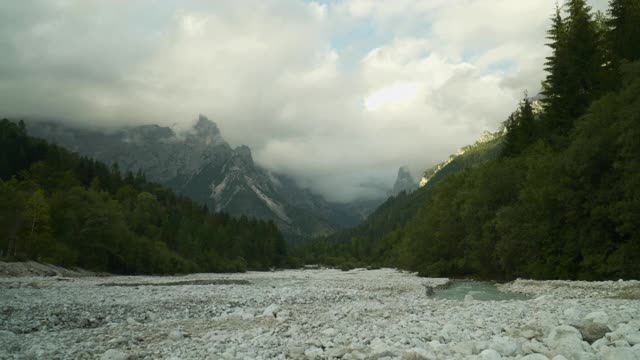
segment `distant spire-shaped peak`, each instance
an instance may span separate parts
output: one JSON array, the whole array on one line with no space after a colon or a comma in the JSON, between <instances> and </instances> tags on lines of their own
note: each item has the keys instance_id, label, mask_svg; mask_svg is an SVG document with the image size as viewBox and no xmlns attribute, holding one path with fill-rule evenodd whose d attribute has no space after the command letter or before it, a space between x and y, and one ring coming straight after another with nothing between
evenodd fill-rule
<instances>
[{"instance_id":1,"label":"distant spire-shaped peak","mask_svg":"<svg viewBox=\"0 0 640 360\"><path fill-rule=\"evenodd\" d=\"M199 133L205 133L209 135L216 135L220 134L219 128L216 123L210 120L204 115L200 114L198 120L194 126L194 129Z\"/></svg>"},{"instance_id":2,"label":"distant spire-shaped peak","mask_svg":"<svg viewBox=\"0 0 640 360\"><path fill-rule=\"evenodd\" d=\"M397 177L395 182L393 186L392 194L396 195L403 191L410 192L416 189L418 185L411 173L408 166L403 166L399 168Z\"/></svg>"}]
</instances>

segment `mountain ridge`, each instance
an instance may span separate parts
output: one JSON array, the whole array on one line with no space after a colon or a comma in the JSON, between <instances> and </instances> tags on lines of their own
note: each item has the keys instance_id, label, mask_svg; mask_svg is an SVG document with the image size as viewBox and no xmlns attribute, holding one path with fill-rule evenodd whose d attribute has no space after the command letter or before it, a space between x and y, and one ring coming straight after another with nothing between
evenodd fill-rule
<instances>
[{"instance_id":1,"label":"mountain ridge","mask_svg":"<svg viewBox=\"0 0 640 360\"><path fill-rule=\"evenodd\" d=\"M226 212L233 216L245 216L273 220L290 240L309 236L328 235L343 227L352 226L361 221L381 202L360 202L360 207L328 202L324 198L298 186L294 180L283 174L276 174L254 163L251 149L244 144L233 148L224 138L217 124L201 114L194 125L185 131L178 131L173 128L153 124L119 129L109 133L75 128L51 122L27 122L29 132L37 137L43 138L85 156L109 163L115 163L123 173L140 171L149 178L159 182L217 211Z\"/></svg>"}]
</instances>

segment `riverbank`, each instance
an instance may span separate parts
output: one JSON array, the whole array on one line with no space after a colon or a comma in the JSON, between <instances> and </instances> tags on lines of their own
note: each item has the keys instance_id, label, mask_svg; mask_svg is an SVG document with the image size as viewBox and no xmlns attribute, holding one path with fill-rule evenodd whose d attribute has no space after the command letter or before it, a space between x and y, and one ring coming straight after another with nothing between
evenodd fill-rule
<instances>
[{"instance_id":1,"label":"riverbank","mask_svg":"<svg viewBox=\"0 0 640 360\"><path fill-rule=\"evenodd\" d=\"M117 276L107 277L0 277L0 358L17 359L267 359L304 358L383 359L563 359L638 359L640 355L640 301L615 295L635 289L639 282L580 283L580 288L572 282L534 282L518 281L500 287L530 293L535 299L523 301L468 301L440 300L425 296L425 285L438 287L449 280L419 278L413 274L389 269L371 270L356 269L346 272L335 270L299 270L236 274L200 274L172 277Z\"/></svg>"}]
</instances>

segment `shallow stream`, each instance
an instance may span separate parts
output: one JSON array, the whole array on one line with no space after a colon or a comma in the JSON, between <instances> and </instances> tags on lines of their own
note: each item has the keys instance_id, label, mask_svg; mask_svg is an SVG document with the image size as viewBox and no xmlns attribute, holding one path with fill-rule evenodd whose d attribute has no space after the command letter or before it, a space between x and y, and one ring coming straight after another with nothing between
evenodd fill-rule
<instances>
[{"instance_id":1,"label":"shallow stream","mask_svg":"<svg viewBox=\"0 0 640 360\"><path fill-rule=\"evenodd\" d=\"M521 300L527 300L531 298L522 294L503 292L499 291L493 283L477 281L454 281L451 285L444 289L434 291L433 298L437 299L460 300L465 300L466 295L471 295L473 300L488 301Z\"/></svg>"}]
</instances>

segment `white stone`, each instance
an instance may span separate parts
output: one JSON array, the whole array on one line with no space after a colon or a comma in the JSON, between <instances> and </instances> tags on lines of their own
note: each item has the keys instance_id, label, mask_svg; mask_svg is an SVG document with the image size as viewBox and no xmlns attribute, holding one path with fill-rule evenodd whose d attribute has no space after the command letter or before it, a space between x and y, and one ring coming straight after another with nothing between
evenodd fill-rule
<instances>
[{"instance_id":1,"label":"white stone","mask_svg":"<svg viewBox=\"0 0 640 360\"><path fill-rule=\"evenodd\" d=\"M581 325L583 319L582 312L578 309L574 307L572 308L565 309L564 314L568 321L568 325L574 326Z\"/></svg>"},{"instance_id":2,"label":"white stone","mask_svg":"<svg viewBox=\"0 0 640 360\"><path fill-rule=\"evenodd\" d=\"M458 336L460 332L460 329L456 326L454 324L448 323L447 325L446 323L440 332L440 335L444 340L448 342L452 340Z\"/></svg>"},{"instance_id":3,"label":"white stone","mask_svg":"<svg viewBox=\"0 0 640 360\"><path fill-rule=\"evenodd\" d=\"M586 315L584 319L584 321L591 322L598 324L607 325L609 320L608 316L605 312L601 311L596 311L598 312L592 312Z\"/></svg>"},{"instance_id":4,"label":"white stone","mask_svg":"<svg viewBox=\"0 0 640 360\"><path fill-rule=\"evenodd\" d=\"M287 310L281 310L276 314L277 320L281 322L285 321L289 319L291 315L291 312Z\"/></svg>"},{"instance_id":5,"label":"white stone","mask_svg":"<svg viewBox=\"0 0 640 360\"><path fill-rule=\"evenodd\" d=\"M502 356L496 351L492 349L487 349L482 351L479 355L480 359L485 360L501 360Z\"/></svg>"},{"instance_id":6,"label":"white stone","mask_svg":"<svg viewBox=\"0 0 640 360\"><path fill-rule=\"evenodd\" d=\"M335 336L338 333L336 329L332 328L328 328L321 331L322 336L323 335L331 337Z\"/></svg>"},{"instance_id":7,"label":"white stone","mask_svg":"<svg viewBox=\"0 0 640 360\"><path fill-rule=\"evenodd\" d=\"M522 348L523 352L527 354L532 353L538 353L545 354L549 352L549 351L548 347L544 344L540 342L539 342L534 339L533 341L527 342L522 345Z\"/></svg>"},{"instance_id":8,"label":"white stone","mask_svg":"<svg viewBox=\"0 0 640 360\"><path fill-rule=\"evenodd\" d=\"M634 331L636 332L632 332L626 333L624 339L632 346L640 344L640 331Z\"/></svg>"},{"instance_id":9,"label":"white stone","mask_svg":"<svg viewBox=\"0 0 640 360\"><path fill-rule=\"evenodd\" d=\"M322 357L324 353L324 351L320 348L313 346L304 351L304 354L307 358L312 359L316 359Z\"/></svg>"},{"instance_id":10,"label":"white stone","mask_svg":"<svg viewBox=\"0 0 640 360\"><path fill-rule=\"evenodd\" d=\"M635 352L630 348L609 348L603 352L602 360L639 360Z\"/></svg>"},{"instance_id":11,"label":"white stone","mask_svg":"<svg viewBox=\"0 0 640 360\"><path fill-rule=\"evenodd\" d=\"M582 340L582 336L578 330L570 326L564 325L554 328L548 337L544 339L545 344L549 347L552 355L562 355L571 359L579 359L583 353L588 353L592 351L591 346Z\"/></svg>"},{"instance_id":12,"label":"white stone","mask_svg":"<svg viewBox=\"0 0 640 360\"><path fill-rule=\"evenodd\" d=\"M611 330L607 324L609 322L609 318L606 313L601 311L597 312L593 312L586 315L582 321L578 326L578 328L582 335L584 340L591 342L593 342L603 337Z\"/></svg>"},{"instance_id":13,"label":"white stone","mask_svg":"<svg viewBox=\"0 0 640 360\"><path fill-rule=\"evenodd\" d=\"M489 346L492 349L498 352L503 356L512 356L516 354L518 350L518 344L512 339L506 337L496 336L492 340Z\"/></svg>"},{"instance_id":14,"label":"white stone","mask_svg":"<svg viewBox=\"0 0 640 360\"><path fill-rule=\"evenodd\" d=\"M126 360L130 359L128 354L118 350L114 349L110 349L101 355L100 359L103 360Z\"/></svg>"},{"instance_id":15,"label":"white stone","mask_svg":"<svg viewBox=\"0 0 640 360\"><path fill-rule=\"evenodd\" d=\"M333 348L326 349L324 353L329 357L332 358L342 358L347 352L347 348L343 347L337 347Z\"/></svg>"},{"instance_id":16,"label":"white stone","mask_svg":"<svg viewBox=\"0 0 640 360\"><path fill-rule=\"evenodd\" d=\"M621 339L613 341L612 345L615 347L630 347L630 344L624 339Z\"/></svg>"},{"instance_id":17,"label":"white stone","mask_svg":"<svg viewBox=\"0 0 640 360\"><path fill-rule=\"evenodd\" d=\"M549 358L541 354L537 354L529 354L522 358L522 360L549 360Z\"/></svg>"},{"instance_id":18,"label":"white stone","mask_svg":"<svg viewBox=\"0 0 640 360\"><path fill-rule=\"evenodd\" d=\"M392 348L382 340L379 338L375 338L370 345L370 353L371 358L377 359L382 357L389 356L393 356L394 352Z\"/></svg>"},{"instance_id":19,"label":"white stone","mask_svg":"<svg viewBox=\"0 0 640 360\"><path fill-rule=\"evenodd\" d=\"M413 348L408 351L404 352L401 356L401 360L435 360L436 358L434 354L422 348Z\"/></svg>"},{"instance_id":20,"label":"white stone","mask_svg":"<svg viewBox=\"0 0 640 360\"><path fill-rule=\"evenodd\" d=\"M275 304L270 304L263 312L263 316L267 316L274 317L276 316L280 309L280 307L279 306Z\"/></svg>"},{"instance_id":21,"label":"white stone","mask_svg":"<svg viewBox=\"0 0 640 360\"><path fill-rule=\"evenodd\" d=\"M468 356L473 355L476 351L477 350L474 343L472 342L465 341L465 342L456 343L450 346L451 350L459 354L465 355Z\"/></svg>"},{"instance_id":22,"label":"white stone","mask_svg":"<svg viewBox=\"0 0 640 360\"><path fill-rule=\"evenodd\" d=\"M602 338L598 340L591 344L591 346L596 352L600 352L605 348L609 346L610 344L609 340L605 338Z\"/></svg>"},{"instance_id":23,"label":"white stone","mask_svg":"<svg viewBox=\"0 0 640 360\"><path fill-rule=\"evenodd\" d=\"M184 335L182 331L178 330L173 330L168 334L168 338L173 341L179 341L184 339Z\"/></svg>"}]
</instances>

